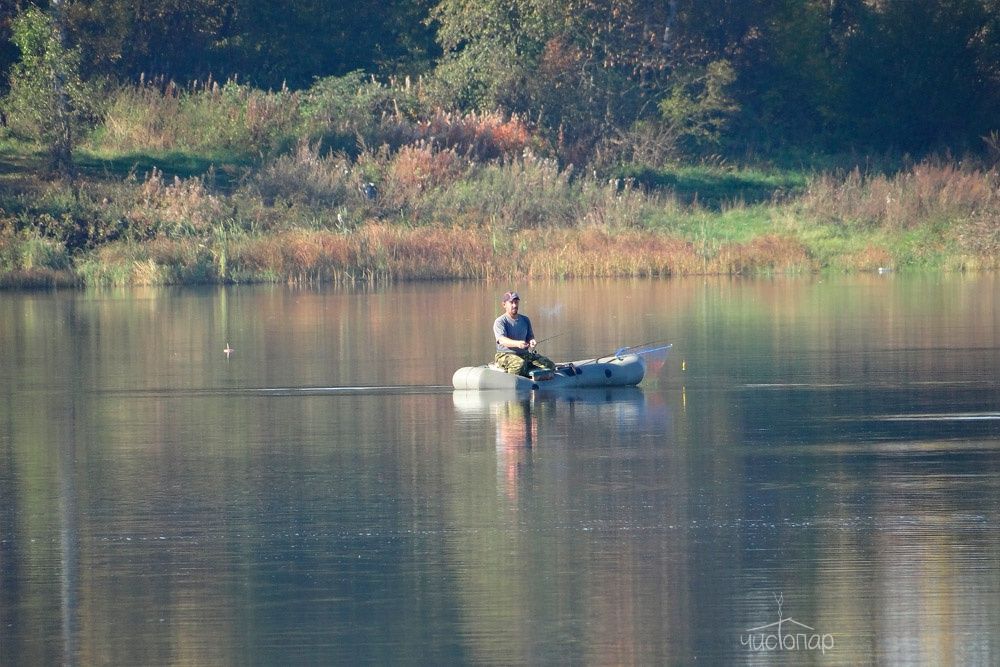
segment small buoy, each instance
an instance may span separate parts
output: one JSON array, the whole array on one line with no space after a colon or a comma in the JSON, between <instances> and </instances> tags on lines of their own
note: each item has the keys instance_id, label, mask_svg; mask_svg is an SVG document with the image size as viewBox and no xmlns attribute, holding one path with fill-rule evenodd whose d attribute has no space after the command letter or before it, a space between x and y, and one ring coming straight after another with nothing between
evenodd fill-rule
<instances>
[{"instance_id":1,"label":"small buoy","mask_svg":"<svg viewBox=\"0 0 1000 667\"><path fill-rule=\"evenodd\" d=\"M223 351L226 356L227 360L230 356L234 351L234 349L230 347L229 343L227 343L226 346Z\"/></svg>"},{"instance_id":2,"label":"small buoy","mask_svg":"<svg viewBox=\"0 0 1000 667\"><path fill-rule=\"evenodd\" d=\"M682 371L686 371L686 361L682 360L682 367L681 365Z\"/></svg>"}]
</instances>

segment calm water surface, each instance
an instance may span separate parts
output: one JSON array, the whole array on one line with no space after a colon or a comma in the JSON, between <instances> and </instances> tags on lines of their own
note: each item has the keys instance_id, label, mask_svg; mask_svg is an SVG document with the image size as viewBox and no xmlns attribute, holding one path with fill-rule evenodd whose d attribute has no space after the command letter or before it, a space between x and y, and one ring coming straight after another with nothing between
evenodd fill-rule
<instances>
[{"instance_id":1,"label":"calm water surface","mask_svg":"<svg viewBox=\"0 0 1000 667\"><path fill-rule=\"evenodd\" d=\"M889 277L576 282L517 284L525 311L552 358L579 359L650 341L672 341L672 355L636 389L526 396L452 392L452 370L490 358L489 329L507 285L414 284L378 289L306 291L274 287L0 294L0 664L694 664L999 664L1000 640L1000 277Z\"/></svg>"}]
</instances>

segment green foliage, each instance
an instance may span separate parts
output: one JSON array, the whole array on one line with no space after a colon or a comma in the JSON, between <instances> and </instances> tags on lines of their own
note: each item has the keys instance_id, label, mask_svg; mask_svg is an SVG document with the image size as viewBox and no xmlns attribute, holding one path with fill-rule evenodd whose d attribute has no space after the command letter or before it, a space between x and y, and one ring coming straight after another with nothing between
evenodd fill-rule
<instances>
[{"instance_id":1,"label":"green foliage","mask_svg":"<svg viewBox=\"0 0 1000 667\"><path fill-rule=\"evenodd\" d=\"M535 72L546 41L553 33L552 12L558 3L551 5L552 11L545 10L547 4L531 0L487 0L471 3L460 0L442 0L432 9L430 17L438 25L437 40L446 53L438 64L431 86L431 94L437 103L447 108L491 110L502 107L517 111L522 110L527 83Z\"/></svg>"},{"instance_id":2,"label":"green foliage","mask_svg":"<svg viewBox=\"0 0 1000 667\"><path fill-rule=\"evenodd\" d=\"M68 162L75 136L81 126L90 116L91 91L84 83L79 74L80 51L65 47L60 28L48 14L35 7L30 7L15 18L12 27L13 40L19 49L21 57L11 70L10 91L2 103L12 129L49 146L60 169Z\"/></svg>"},{"instance_id":3,"label":"green foliage","mask_svg":"<svg viewBox=\"0 0 1000 667\"><path fill-rule=\"evenodd\" d=\"M472 177L457 183L434 196L438 219L452 218L461 224L489 225L509 230L536 227L573 225L581 216L583 211L576 187L570 180L571 172L560 169L554 160L540 158L529 154L522 160L506 164L487 166L475 172Z\"/></svg>"},{"instance_id":4,"label":"green foliage","mask_svg":"<svg viewBox=\"0 0 1000 667\"><path fill-rule=\"evenodd\" d=\"M738 111L739 107L727 92L727 87L735 81L736 74L728 61L720 60L708 64L704 71L678 73L667 97L660 101L659 108L663 122L671 129L673 134L681 140L688 139L698 142L717 143L731 116Z\"/></svg>"},{"instance_id":5,"label":"green foliage","mask_svg":"<svg viewBox=\"0 0 1000 667\"><path fill-rule=\"evenodd\" d=\"M236 78L265 89L306 88L316 77L337 76L360 68L385 75L426 71L435 53L432 29L424 22L432 0L355 0L345 3L322 0L253 0L163 0L141 3L130 0L88 0L74 2L66 9L69 34L82 48L83 63L89 75L129 80L162 76L184 85L195 80Z\"/></svg>"},{"instance_id":6,"label":"green foliage","mask_svg":"<svg viewBox=\"0 0 1000 667\"><path fill-rule=\"evenodd\" d=\"M0 3L0 97L6 95L9 86L8 79L10 69L18 58L18 49L11 40L11 33L10 29L13 18L19 11L16 3Z\"/></svg>"},{"instance_id":7,"label":"green foliage","mask_svg":"<svg viewBox=\"0 0 1000 667\"><path fill-rule=\"evenodd\" d=\"M333 154L321 156L316 145L302 141L293 153L280 156L263 167L256 176L254 185L257 192L267 202L281 201L290 204L331 207L342 206L356 191L357 177L353 175L351 162L345 157Z\"/></svg>"},{"instance_id":8,"label":"green foliage","mask_svg":"<svg viewBox=\"0 0 1000 667\"><path fill-rule=\"evenodd\" d=\"M65 247L59 242L30 230L26 230L16 233L10 230L0 230L0 272L44 270L67 270L70 265L70 259Z\"/></svg>"},{"instance_id":9,"label":"green foliage","mask_svg":"<svg viewBox=\"0 0 1000 667\"><path fill-rule=\"evenodd\" d=\"M1000 106L1000 69L997 64L1000 53L1000 6L985 0L891 0L872 7L845 45L843 60L843 95L838 115L846 135L867 145L890 145L909 150L922 150L943 145L971 145L982 136L1000 125L996 111Z\"/></svg>"},{"instance_id":10,"label":"green foliage","mask_svg":"<svg viewBox=\"0 0 1000 667\"><path fill-rule=\"evenodd\" d=\"M301 109L305 132L308 137L321 140L331 150L355 154L364 146L376 146L382 143L398 143L404 138L392 136L394 132L406 131L403 126L426 112L418 95L417 88L407 79L401 84L394 79L387 85L358 71L342 76L318 79L303 95Z\"/></svg>"}]
</instances>

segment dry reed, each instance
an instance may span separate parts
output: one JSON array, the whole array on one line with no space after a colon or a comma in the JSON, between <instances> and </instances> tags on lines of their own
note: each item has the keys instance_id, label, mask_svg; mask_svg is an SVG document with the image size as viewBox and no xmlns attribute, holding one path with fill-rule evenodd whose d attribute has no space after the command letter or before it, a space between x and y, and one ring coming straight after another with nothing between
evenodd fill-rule
<instances>
[{"instance_id":1,"label":"dry reed","mask_svg":"<svg viewBox=\"0 0 1000 667\"><path fill-rule=\"evenodd\" d=\"M925 161L893 176L880 174L866 175L855 169L842 178L826 173L812 179L800 203L806 213L826 222L855 225L868 228L911 229L924 224L967 219L982 211L994 211L1000 208L1000 173L996 170L985 171L978 168L949 162Z\"/></svg>"}]
</instances>

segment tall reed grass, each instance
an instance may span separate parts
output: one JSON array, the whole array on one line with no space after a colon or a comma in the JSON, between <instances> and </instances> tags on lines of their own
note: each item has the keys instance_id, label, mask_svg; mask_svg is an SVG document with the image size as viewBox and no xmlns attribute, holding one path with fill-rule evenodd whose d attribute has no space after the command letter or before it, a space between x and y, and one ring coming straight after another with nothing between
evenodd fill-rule
<instances>
[{"instance_id":1,"label":"tall reed grass","mask_svg":"<svg viewBox=\"0 0 1000 667\"><path fill-rule=\"evenodd\" d=\"M0 287L26 287L31 288L75 285L76 278L71 271L71 261L64 245L53 239L42 237L34 230L16 231L16 221L0 216Z\"/></svg>"},{"instance_id":2,"label":"tall reed grass","mask_svg":"<svg viewBox=\"0 0 1000 667\"><path fill-rule=\"evenodd\" d=\"M548 278L687 275L710 273L765 273L813 270L803 247L794 240L775 236L740 244L725 244L712 257L703 256L692 242L646 230L608 230L595 227L534 229L513 231L426 226L413 229L373 222L347 234L322 230L293 230L261 236L231 235L203 245L192 239L158 239L144 244L126 241L106 245L79 264L78 271L85 283L98 285L165 284L199 282L284 282L297 284L434 279L483 279L507 281L529 277ZM503 235L504 243L496 244L496 235Z\"/></svg>"},{"instance_id":3,"label":"tall reed grass","mask_svg":"<svg viewBox=\"0 0 1000 667\"><path fill-rule=\"evenodd\" d=\"M796 207L804 216L819 223L863 233L878 233L896 237L894 252L884 247L869 247L857 252L847 263L851 268L894 265L908 261L938 263L938 255L956 255L950 263L961 268L997 268L1000 255L1000 170L950 161L927 160L892 175L863 173L856 169L842 176L828 173L813 177ZM906 242L922 229L915 242ZM949 250L948 245L954 245L957 250Z\"/></svg>"},{"instance_id":4,"label":"tall reed grass","mask_svg":"<svg viewBox=\"0 0 1000 667\"><path fill-rule=\"evenodd\" d=\"M820 220L832 223L872 228L879 227L900 230L937 222L946 223L957 220L965 220L982 213L1000 210L1000 172L948 162L926 161L893 175L865 174L856 169L843 176L827 173L810 178L805 195L800 200L804 212Z\"/></svg>"},{"instance_id":5,"label":"tall reed grass","mask_svg":"<svg viewBox=\"0 0 1000 667\"><path fill-rule=\"evenodd\" d=\"M129 153L177 151L214 152L227 151L253 154L269 151L294 133L299 123L299 94L286 90L266 92L232 81L221 84L212 80L182 88L169 81L144 82L136 86L122 86L112 94L104 110L102 127L89 139L95 151Z\"/></svg>"}]
</instances>

